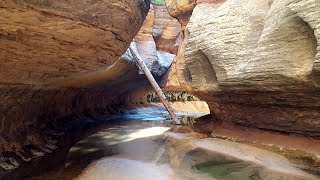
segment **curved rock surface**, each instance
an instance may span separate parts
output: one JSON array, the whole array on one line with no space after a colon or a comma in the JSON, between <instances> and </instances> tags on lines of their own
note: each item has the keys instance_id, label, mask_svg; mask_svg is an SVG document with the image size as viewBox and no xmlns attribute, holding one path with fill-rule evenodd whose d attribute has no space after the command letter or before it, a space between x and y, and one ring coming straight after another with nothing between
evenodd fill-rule
<instances>
[{"instance_id":1,"label":"curved rock surface","mask_svg":"<svg viewBox=\"0 0 320 180\"><path fill-rule=\"evenodd\" d=\"M179 49L178 54L182 53L191 76L190 80L195 94L209 104L213 117L220 121L265 129L304 134L310 136L320 136L320 100L319 93L320 89L318 64L320 51L319 46L319 18L320 12L318 2L311 0L257 0L252 0L244 2L237 0L227 1L201 1L193 2L189 1L189 5L195 4L190 20L187 25L184 33L188 35L185 48ZM190 12L190 10L182 11L185 4L179 1L169 1L167 1L168 11L179 14ZM177 82L177 88L181 88Z\"/></svg>"},{"instance_id":2,"label":"curved rock surface","mask_svg":"<svg viewBox=\"0 0 320 180\"><path fill-rule=\"evenodd\" d=\"M196 1L198 0L182 0L178 1L174 0L166 0L166 3L167 9L171 16L177 18L181 24L185 26L189 21L189 19L195 6L196 6Z\"/></svg>"},{"instance_id":3,"label":"curved rock surface","mask_svg":"<svg viewBox=\"0 0 320 180\"><path fill-rule=\"evenodd\" d=\"M316 71L319 53L317 42L318 36L318 27L320 23L317 17L320 14L314 1L295 1L291 0L283 1L272 1L267 0L253 1L249 1L245 4L242 4L238 1L235 0L222 3L202 3L197 5L193 12L193 15L187 27L190 35L186 49L186 59L193 78L193 86L200 89L207 87L201 87L204 83L200 80L207 81L209 85L231 81L235 79L252 78L257 77L266 79L275 80L274 76L281 76L289 78L302 79ZM208 73L194 73L200 70ZM197 63L202 60L204 63Z\"/></svg>"},{"instance_id":4,"label":"curved rock surface","mask_svg":"<svg viewBox=\"0 0 320 180\"><path fill-rule=\"evenodd\" d=\"M38 84L52 78L65 77L75 73L94 71L105 68L113 64L124 52L135 35L139 30L148 11L148 3L142 0L134 1L127 0L120 3L116 0L104 1L96 1L88 0L79 2L77 1L70 1L66 2L61 0L55 1L52 0L46 1L39 0L35 1L28 1L20 0L14 1L8 0L0 2L1 10L1 26L0 30L1 34L1 70L0 79L2 83Z\"/></svg>"},{"instance_id":5,"label":"curved rock surface","mask_svg":"<svg viewBox=\"0 0 320 180\"><path fill-rule=\"evenodd\" d=\"M59 138L63 136L64 131L71 131L79 126L85 126L94 120L98 115L120 112L119 107L128 100L126 94L136 89L149 87L145 77L140 75L130 53L124 53L139 30L149 10L150 0L98 1L89 0L83 1L46 1L6 0L0 2L0 47L1 64L0 81L0 97L1 101L0 112L0 179L5 175L10 174L12 170L33 159L54 151ZM62 129L56 128L60 125L65 124ZM71 119L79 119L75 124Z\"/></svg>"},{"instance_id":6,"label":"curved rock surface","mask_svg":"<svg viewBox=\"0 0 320 180\"><path fill-rule=\"evenodd\" d=\"M180 25L177 20L171 17L166 10L166 6L153 4L150 9L145 21L141 29L135 38L135 43L140 56L144 59L146 64L151 71L152 74L156 77L163 75L170 66L174 58L178 48L179 44L179 35L181 30Z\"/></svg>"}]
</instances>

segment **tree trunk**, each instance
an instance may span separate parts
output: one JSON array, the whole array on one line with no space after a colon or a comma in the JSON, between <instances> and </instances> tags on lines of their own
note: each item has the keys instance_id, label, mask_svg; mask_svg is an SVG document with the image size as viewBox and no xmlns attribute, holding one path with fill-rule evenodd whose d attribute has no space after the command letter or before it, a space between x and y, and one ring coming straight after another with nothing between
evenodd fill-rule
<instances>
[{"instance_id":1,"label":"tree trunk","mask_svg":"<svg viewBox=\"0 0 320 180\"><path fill-rule=\"evenodd\" d=\"M129 49L134 58L142 70L152 86L159 97L161 101L169 113L171 117L175 124L180 124L180 122L177 118L172 108L166 98L161 89L154 78L149 70L145 64L136 52L132 49L131 44L129 48Z\"/></svg>"}]
</instances>

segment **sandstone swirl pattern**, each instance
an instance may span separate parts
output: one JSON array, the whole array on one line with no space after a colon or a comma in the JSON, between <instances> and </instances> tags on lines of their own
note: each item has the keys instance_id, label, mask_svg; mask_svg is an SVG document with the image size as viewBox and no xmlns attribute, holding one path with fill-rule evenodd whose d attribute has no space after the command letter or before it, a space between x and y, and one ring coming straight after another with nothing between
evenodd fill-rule
<instances>
[{"instance_id":1,"label":"sandstone swirl pattern","mask_svg":"<svg viewBox=\"0 0 320 180\"><path fill-rule=\"evenodd\" d=\"M190 21L187 27L190 35L185 54L187 62L193 78L193 84L197 89L206 84L200 80L212 83L218 82L226 82L231 79L260 76L266 78L267 76L280 75L288 77L299 78L305 77L317 70L319 58L319 49L317 43L317 38L319 38L319 10L314 1L277 1L272 2L268 0L248 1L245 3L235 0L222 3L212 4L198 4L194 10ZM202 69L205 73L194 73ZM205 63L210 66L206 66L200 67Z\"/></svg>"},{"instance_id":2,"label":"sandstone swirl pattern","mask_svg":"<svg viewBox=\"0 0 320 180\"><path fill-rule=\"evenodd\" d=\"M320 16L320 5L318 0L251 0L247 1L233 0L217 0L181 1L166 0L169 13L178 19L192 13L189 21L184 31L186 38L185 49L179 49L178 55L183 52L187 70L191 73L191 83L195 94L208 102L214 119L228 123L281 131L299 133L312 136L320 136L320 90L319 61L320 53L319 38ZM187 7L195 6L193 10Z\"/></svg>"}]
</instances>

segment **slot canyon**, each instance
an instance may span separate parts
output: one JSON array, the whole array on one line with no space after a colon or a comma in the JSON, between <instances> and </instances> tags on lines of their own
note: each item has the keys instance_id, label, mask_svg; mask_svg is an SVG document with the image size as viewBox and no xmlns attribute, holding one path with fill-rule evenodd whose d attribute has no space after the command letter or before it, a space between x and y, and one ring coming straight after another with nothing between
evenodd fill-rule
<instances>
[{"instance_id":1,"label":"slot canyon","mask_svg":"<svg viewBox=\"0 0 320 180\"><path fill-rule=\"evenodd\" d=\"M182 180L196 179L231 180L235 179L246 180L320 180L320 0L120 0L0 0L0 179L25 179L38 180L42 179L117 180L145 179ZM136 55L143 61L159 85L181 124L175 124L136 59Z\"/></svg>"}]
</instances>

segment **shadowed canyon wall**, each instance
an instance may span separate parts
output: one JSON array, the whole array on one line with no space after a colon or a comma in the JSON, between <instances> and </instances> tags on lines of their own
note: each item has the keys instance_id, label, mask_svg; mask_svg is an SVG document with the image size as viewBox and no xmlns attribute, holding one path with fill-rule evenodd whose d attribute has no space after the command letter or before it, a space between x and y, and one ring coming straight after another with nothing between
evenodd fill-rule
<instances>
[{"instance_id":1,"label":"shadowed canyon wall","mask_svg":"<svg viewBox=\"0 0 320 180\"><path fill-rule=\"evenodd\" d=\"M150 1L146 0L104 1L43 1L5 0L0 2L0 54L1 58L0 87L0 97L1 101L0 112L0 175L16 168L22 163L43 155L54 150L56 141L52 137L58 134L49 128L57 120L71 116L90 121L101 114L118 113L117 107L121 106L126 100L126 94L131 90L149 86L144 77L140 75L131 55L126 50L140 29L149 10ZM158 65L164 71L168 66ZM79 126L83 121L79 120Z\"/></svg>"},{"instance_id":2,"label":"shadowed canyon wall","mask_svg":"<svg viewBox=\"0 0 320 180\"><path fill-rule=\"evenodd\" d=\"M0 28L1 42L2 72L0 73L1 87L1 102L0 145L0 177L9 177L14 170L29 161L55 151L64 134L75 129L88 126L91 122L101 122L106 115L121 113L124 109L138 106L147 101L147 93L151 90L148 82L127 48L131 46L138 55L142 58L157 81L163 86L166 82L167 72L176 54L179 44L180 25L178 21L169 15L164 4L155 3L151 5L149 1L89 1L84 2L36 1L1 1L1 15L0 20L5 25Z\"/></svg>"}]
</instances>

